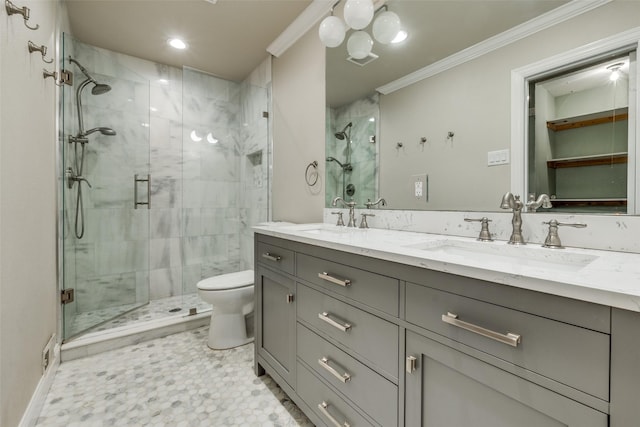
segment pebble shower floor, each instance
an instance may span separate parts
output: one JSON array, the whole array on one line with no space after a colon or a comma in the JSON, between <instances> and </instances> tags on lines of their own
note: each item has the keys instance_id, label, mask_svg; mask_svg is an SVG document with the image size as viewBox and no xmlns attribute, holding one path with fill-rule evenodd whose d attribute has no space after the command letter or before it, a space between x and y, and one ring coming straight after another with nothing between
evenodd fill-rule
<instances>
[{"instance_id":1,"label":"pebble shower floor","mask_svg":"<svg viewBox=\"0 0 640 427\"><path fill-rule=\"evenodd\" d=\"M211 350L206 346L208 326L84 358L61 363L36 425L40 427L66 427L137 426L172 427L201 426L205 427L226 426L262 426L285 427L293 426L312 427L313 425L268 375L257 378L253 372L253 344L222 351Z\"/></svg>"}]
</instances>

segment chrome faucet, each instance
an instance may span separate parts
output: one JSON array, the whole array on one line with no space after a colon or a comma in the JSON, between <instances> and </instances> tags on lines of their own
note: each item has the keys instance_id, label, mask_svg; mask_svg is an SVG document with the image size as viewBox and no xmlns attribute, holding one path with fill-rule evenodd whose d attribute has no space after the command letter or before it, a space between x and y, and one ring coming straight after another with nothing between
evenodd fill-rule
<instances>
[{"instance_id":1,"label":"chrome faucet","mask_svg":"<svg viewBox=\"0 0 640 427\"><path fill-rule=\"evenodd\" d=\"M367 201L364 205L368 208L366 209L371 209L372 206L380 205L382 206L386 206L386 200L383 198L377 198L379 199L374 202L371 202L370 199L367 199Z\"/></svg>"},{"instance_id":2,"label":"chrome faucet","mask_svg":"<svg viewBox=\"0 0 640 427\"><path fill-rule=\"evenodd\" d=\"M529 199L526 204L527 210L531 212L535 212L540 207L548 209L553 207L550 199L548 195L543 193L539 195L536 201L534 194L529 194Z\"/></svg>"},{"instance_id":3,"label":"chrome faucet","mask_svg":"<svg viewBox=\"0 0 640 427\"><path fill-rule=\"evenodd\" d=\"M512 224L512 233L508 242L508 244L520 245L524 245L525 243L522 233L522 223L521 212L524 206L525 206L518 195L514 196L511 192L506 192L502 199L500 207L502 209L512 209L513 213Z\"/></svg>"},{"instance_id":4,"label":"chrome faucet","mask_svg":"<svg viewBox=\"0 0 640 427\"><path fill-rule=\"evenodd\" d=\"M349 208L349 220L347 226L348 227L356 227L355 211L355 207L356 203L355 201L346 202L342 197L338 197L334 198L331 205L335 208L337 206L337 202L340 201L344 204L343 205Z\"/></svg>"}]
</instances>

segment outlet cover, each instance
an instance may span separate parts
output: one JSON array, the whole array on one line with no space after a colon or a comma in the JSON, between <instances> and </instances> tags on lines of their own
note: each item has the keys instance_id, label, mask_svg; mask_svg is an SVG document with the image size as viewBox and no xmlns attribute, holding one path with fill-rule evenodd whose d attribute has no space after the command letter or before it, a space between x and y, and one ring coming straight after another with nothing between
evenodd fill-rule
<instances>
[{"instance_id":1,"label":"outlet cover","mask_svg":"<svg viewBox=\"0 0 640 427\"><path fill-rule=\"evenodd\" d=\"M423 201L428 201L428 174L419 174L417 175L412 175L411 178L413 192L413 196L417 199Z\"/></svg>"}]
</instances>

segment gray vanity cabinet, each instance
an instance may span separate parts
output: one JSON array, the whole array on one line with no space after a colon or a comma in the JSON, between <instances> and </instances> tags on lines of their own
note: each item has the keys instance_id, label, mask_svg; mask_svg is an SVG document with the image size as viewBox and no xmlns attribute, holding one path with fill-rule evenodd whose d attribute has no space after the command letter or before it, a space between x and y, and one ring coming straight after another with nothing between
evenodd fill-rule
<instances>
[{"instance_id":1,"label":"gray vanity cabinet","mask_svg":"<svg viewBox=\"0 0 640 427\"><path fill-rule=\"evenodd\" d=\"M256 278L255 287L257 302L255 309L257 323L256 334L256 352L285 381L292 387L295 383L295 376L296 372L295 365L296 360L295 351L296 344L295 317L296 312L295 305L295 281L287 276L280 274L258 265L256 272Z\"/></svg>"},{"instance_id":2,"label":"gray vanity cabinet","mask_svg":"<svg viewBox=\"0 0 640 427\"><path fill-rule=\"evenodd\" d=\"M412 369L409 365L405 385L406 412L405 416L406 426L442 427L448 426L499 427L608 427L607 415L565 397L435 341L408 331L406 342L407 356L416 358Z\"/></svg>"},{"instance_id":3,"label":"gray vanity cabinet","mask_svg":"<svg viewBox=\"0 0 640 427\"><path fill-rule=\"evenodd\" d=\"M635 397L640 378L640 314L592 303L311 245L256 233L256 373L268 372L316 425L332 427L337 425L399 427L640 427L640 399Z\"/></svg>"}]
</instances>

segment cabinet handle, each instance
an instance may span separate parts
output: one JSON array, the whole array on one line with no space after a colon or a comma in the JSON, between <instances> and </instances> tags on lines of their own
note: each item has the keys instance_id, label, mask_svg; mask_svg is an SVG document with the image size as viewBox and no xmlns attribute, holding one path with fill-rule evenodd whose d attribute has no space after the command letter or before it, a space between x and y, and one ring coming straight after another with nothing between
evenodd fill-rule
<instances>
[{"instance_id":1,"label":"cabinet handle","mask_svg":"<svg viewBox=\"0 0 640 427\"><path fill-rule=\"evenodd\" d=\"M502 334L458 319L458 315L449 312L442 315L442 321L452 325L472 332L514 347L517 347L521 340L521 335L510 333Z\"/></svg>"},{"instance_id":2,"label":"cabinet handle","mask_svg":"<svg viewBox=\"0 0 640 427\"><path fill-rule=\"evenodd\" d=\"M321 404L318 404L318 408L327 419L336 427L350 427L350 425L345 419L344 423L341 423L334 418L329 412L328 410L329 406L330 405L323 401Z\"/></svg>"},{"instance_id":3,"label":"cabinet handle","mask_svg":"<svg viewBox=\"0 0 640 427\"><path fill-rule=\"evenodd\" d=\"M324 280L340 286L346 287L351 285L351 280L347 279L341 280L332 276L325 272L321 273L318 273L318 277Z\"/></svg>"},{"instance_id":4,"label":"cabinet handle","mask_svg":"<svg viewBox=\"0 0 640 427\"><path fill-rule=\"evenodd\" d=\"M416 370L417 366L417 358L414 356L408 356L406 359L406 372L408 373L412 373Z\"/></svg>"},{"instance_id":5,"label":"cabinet handle","mask_svg":"<svg viewBox=\"0 0 640 427\"><path fill-rule=\"evenodd\" d=\"M318 360L318 362L322 367L330 373L336 378L342 382L345 383L351 379L351 375L347 373L342 374L342 375L329 365L329 359L325 357L322 358Z\"/></svg>"},{"instance_id":6,"label":"cabinet handle","mask_svg":"<svg viewBox=\"0 0 640 427\"><path fill-rule=\"evenodd\" d=\"M346 332L350 330L352 326L350 324L346 323L343 325L337 322L329 317L331 315L327 312L323 312L318 314L319 319L323 320L324 321L334 327L344 332Z\"/></svg>"},{"instance_id":7,"label":"cabinet handle","mask_svg":"<svg viewBox=\"0 0 640 427\"><path fill-rule=\"evenodd\" d=\"M269 260L277 262L281 260L282 258L281 256L272 254L268 252L266 252L262 254L262 257Z\"/></svg>"},{"instance_id":8,"label":"cabinet handle","mask_svg":"<svg viewBox=\"0 0 640 427\"><path fill-rule=\"evenodd\" d=\"M286 302L289 304L293 303L294 299L294 295L292 294L287 294L286 297Z\"/></svg>"}]
</instances>

